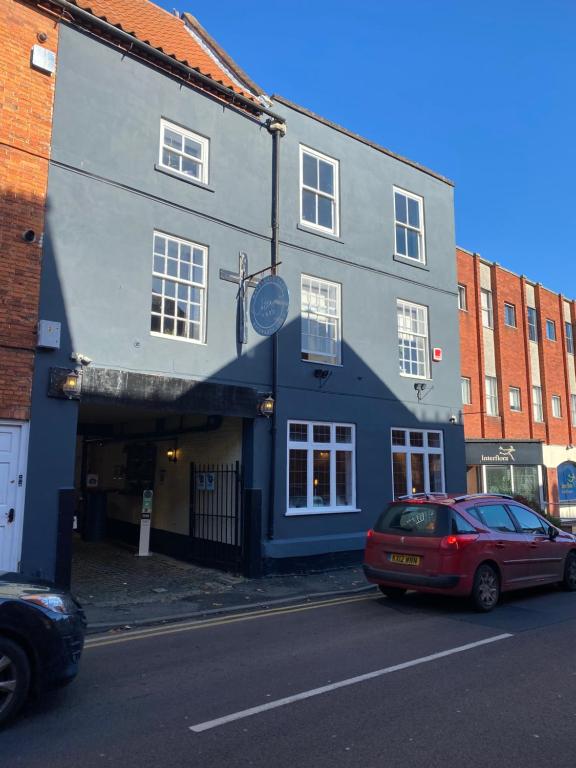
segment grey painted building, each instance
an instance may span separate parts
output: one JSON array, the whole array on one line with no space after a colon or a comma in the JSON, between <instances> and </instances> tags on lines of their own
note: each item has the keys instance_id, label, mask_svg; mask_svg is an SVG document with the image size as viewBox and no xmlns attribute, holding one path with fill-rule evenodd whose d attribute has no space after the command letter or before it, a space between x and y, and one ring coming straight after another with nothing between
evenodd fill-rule
<instances>
[{"instance_id":1,"label":"grey painted building","mask_svg":"<svg viewBox=\"0 0 576 768\"><path fill-rule=\"evenodd\" d=\"M109 535L137 542L143 490L154 490L151 548L181 557L230 565L247 557L267 570L285 569L318 558L327 562L360 557L366 531L391 496L416 490L465 491L464 439L460 419L460 381L452 185L444 179L276 97L271 108L285 119L287 132L279 141L279 161L273 165L273 140L264 120L226 104L64 23L60 33L40 317L63 324L60 349L39 351L35 370L22 567L28 573L53 579L67 551L58 538L70 487L90 538L105 520ZM238 344L238 287L220 272L238 273L240 251L247 254L250 274L269 268L273 244L273 170L279 173L277 257L291 297L287 321L273 340L248 329L247 344ZM54 369L71 369L74 352L92 360L83 370L81 399L63 399ZM275 398L275 416L260 416L259 403L272 392Z\"/></svg>"}]
</instances>

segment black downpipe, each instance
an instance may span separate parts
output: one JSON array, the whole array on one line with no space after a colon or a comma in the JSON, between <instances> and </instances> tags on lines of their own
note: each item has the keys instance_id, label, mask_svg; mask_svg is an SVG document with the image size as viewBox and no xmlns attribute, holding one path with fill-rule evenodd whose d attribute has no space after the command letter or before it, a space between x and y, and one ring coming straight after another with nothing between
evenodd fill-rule
<instances>
[{"instance_id":1,"label":"black downpipe","mask_svg":"<svg viewBox=\"0 0 576 768\"><path fill-rule=\"evenodd\" d=\"M277 429L278 391L278 332L272 335L272 396L274 400L274 409L270 422L270 463L267 538L274 539L274 511L276 480L276 451ZM280 140L285 131L285 124L270 122L267 128L272 132L273 138L272 169L272 230L271 253L271 268L272 274L276 274L279 254L279 207L280 185Z\"/></svg>"}]
</instances>

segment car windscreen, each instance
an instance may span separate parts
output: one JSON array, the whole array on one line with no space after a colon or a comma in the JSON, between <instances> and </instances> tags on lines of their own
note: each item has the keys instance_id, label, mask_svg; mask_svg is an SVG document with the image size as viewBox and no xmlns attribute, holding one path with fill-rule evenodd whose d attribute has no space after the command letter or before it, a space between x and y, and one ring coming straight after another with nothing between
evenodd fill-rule
<instances>
[{"instance_id":1,"label":"car windscreen","mask_svg":"<svg viewBox=\"0 0 576 768\"><path fill-rule=\"evenodd\" d=\"M404 535L405 536L444 536L449 533L450 523L450 509L445 506L423 503L396 502L390 504L380 516L374 528L374 532Z\"/></svg>"}]
</instances>

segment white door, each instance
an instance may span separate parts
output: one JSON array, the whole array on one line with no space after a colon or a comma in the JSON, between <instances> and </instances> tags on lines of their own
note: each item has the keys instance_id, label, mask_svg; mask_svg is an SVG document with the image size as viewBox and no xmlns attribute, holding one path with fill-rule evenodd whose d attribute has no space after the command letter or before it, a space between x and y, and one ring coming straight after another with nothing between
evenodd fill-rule
<instances>
[{"instance_id":1,"label":"white door","mask_svg":"<svg viewBox=\"0 0 576 768\"><path fill-rule=\"evenodd\" d=\"M26 425L0 423L0 572L5 571L14 572L18 571L21 552L22 531L23 527L24 473L26 442Z\"/></svg>"}]
</instances>

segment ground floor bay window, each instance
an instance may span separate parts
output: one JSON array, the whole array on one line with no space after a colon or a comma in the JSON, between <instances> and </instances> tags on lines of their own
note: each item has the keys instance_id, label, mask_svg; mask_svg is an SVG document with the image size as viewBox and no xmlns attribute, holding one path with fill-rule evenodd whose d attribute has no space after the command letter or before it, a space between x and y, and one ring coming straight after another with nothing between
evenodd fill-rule
<instances>
[{"instance_id":1,"label":"ground floor bay window","mask_svg":"<svg viewBox=\"0 0 576 768\"><path fill-rule=\"evenodd\" d=\"M441 493L445 491L444 470L443 436L441 431L400 429L393 428L392 433L392 460L394 497L417 493Z\"/></svg>"},{"instance_id":2,"label":"ground floor bay window","mask_svg":"<svg viewBox=\"0 0 576 768\"><path fill-rule=\"evenodd\" d=\"M288 421L288 515L330 512L339 512L356 510L355 466L355 426L350 424L336 424L321 422Z\"/></svg>"}]
</instances>

